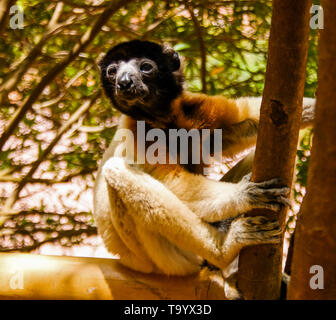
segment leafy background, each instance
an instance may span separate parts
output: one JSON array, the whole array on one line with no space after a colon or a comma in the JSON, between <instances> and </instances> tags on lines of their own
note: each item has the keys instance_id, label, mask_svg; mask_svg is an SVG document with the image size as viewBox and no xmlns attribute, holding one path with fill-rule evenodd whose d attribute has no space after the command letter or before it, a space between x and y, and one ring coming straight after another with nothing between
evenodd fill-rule
<instances>
[{"instance_id":1,"label":"leafy background","mask_svg":"<svg viewBox=\"0 0 336 320\"><path fill-rule=\"evenodd\" d=\"M89 246L94 248L101 247L92 216L92 190L97 167L104 151L113 137L119 116L101 92L97 62L110 47L122 41L134 39L143 39L170 44L183 56L187 88L191 91L225 95L229 97L262 95L272 6L270 1L239 0L205 1L131 1L71 0L55 1L23 0L17 1L7 0L9 7L16 4L24 13L24 29L10 29L9 22L13 16L8 13L0 18L0 205L0 251L28 251L43 252L44 248L57 247L60 254L78 254L80 248ZM312 131L301 132L298 153L296 182L293 190L295 203L289 219L288 228L293 228L297 211L304 195L310 152ZM317 80L317 47L318 31L311 30L305 96L314 97ZM77 251L66 250L77 247Z\"/></svg>"}]
</instances>

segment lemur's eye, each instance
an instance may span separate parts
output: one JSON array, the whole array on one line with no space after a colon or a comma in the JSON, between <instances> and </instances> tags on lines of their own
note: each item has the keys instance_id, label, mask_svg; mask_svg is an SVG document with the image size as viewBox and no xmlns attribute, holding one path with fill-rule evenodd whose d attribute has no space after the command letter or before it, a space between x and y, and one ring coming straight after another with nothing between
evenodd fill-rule
<instances>
[{"instance_id":1,"label":"lemur's eye","mask_svg":"<svg viewBox=\"0 0 336 320\"><path fill-rule=\"evenodd\" d=\"M153 66L149 63L147 62L145 62L141 64L140 68L141 72L148 73L149 73L153 70Z\"/></svg>"},{"instance_id":2,"label":"lemur's eye","mask_svg":"<svg viewBox=\"0 0 336 320\"><path fill-rule=\"evenodd\" d=\"M115 77L117 70L117 65L113 64L111 65L109 65L106 70L106 76L111 80L113 80Z\"/></svg>"}]
</instances>

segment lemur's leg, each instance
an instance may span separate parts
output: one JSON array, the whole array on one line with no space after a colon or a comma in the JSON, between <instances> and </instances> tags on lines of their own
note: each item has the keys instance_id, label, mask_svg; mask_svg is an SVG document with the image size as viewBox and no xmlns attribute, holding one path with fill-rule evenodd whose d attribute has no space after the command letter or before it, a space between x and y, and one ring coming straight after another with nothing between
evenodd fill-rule
<instances>
[{"instance_id":1,"label":"lemur's leg","mask_svg":"<svg viewBox=\"0 0 336 320\"><path fill-rule=\"evenodd\" d=\"M119 219L121 215L125 220L126 211L121 201L113 191L109 189L104 177L101 174L101 169L100 169L97 176L97 182L95 186L94 201L94 213L95 219L99 233L103 239L105 246L110 253L121 256L120 262L124 265L133 269L146 273L153 273L157 272L155 266L143 250L134 242L138 241L129 236L129 229L132 228L132 219L126 220L126 222L120 223ZM125 236L127 236L127 241L125 241Z\"/></svg>"},{"instance_id":2,"label":"lemur's leg","mask_svg":"<svg viewBox=\"0 0 336 320\"><path fill-rule=\"evenodd\" d=\"M116 254L120 256L119 262L123 265L129 268L145 273L159 273L157 269L154 264L149 261L145 258L141 260L141 257L135 255L124 243L120 238L113 225L109 224L108 233L104 233L107 235L102 234L102 238L104 239L104 244L108 251ZM104 223L105 224L109 223L106 220Z\"/></svg>"},{"instance_id":3,"label":"lemur's leg","mask_svg":"<svg viewBox=\"0 0 336 320\"><path fill-rule=\"evenodd\" d=\"M277 221L270 221L263 217L238 218L231 225L229 231L225 234L219 231L214 227L203 221L183 203L168 189L160 182L149 175L126 163L124 159L112 157L103 166L102 173L109 185L123 201L128 213L132 215L136 225L157 233L182 250L189 251L206 259L211 263L220 268L225 268L238 254L242 247L262 243L279 243L281 232Z\"/></svg>"},{"instance_id":4,"label":"lemur's leg","mask_svg":"<svg viewBox=\"0 0 336 320\"><path fill-rule=\"evenodd\" d=\"M234 218L254 208L268 208L277 211L283 206L288 204L285 196L290 192L289 188L282 186L278 179L272 179L266 182L256 183L249 181L248 175L243 179L239 179L239 183L230 183L211 180L201 175L197 175L184 170L177 173L171 171L164 175L155 172L155 170L150 172L154 178L158 179L169 189L192 211L200 217L203 221L214 222L230 218ZM156 170L160 171L160 167Z\"/></svg>"}]
</instances>

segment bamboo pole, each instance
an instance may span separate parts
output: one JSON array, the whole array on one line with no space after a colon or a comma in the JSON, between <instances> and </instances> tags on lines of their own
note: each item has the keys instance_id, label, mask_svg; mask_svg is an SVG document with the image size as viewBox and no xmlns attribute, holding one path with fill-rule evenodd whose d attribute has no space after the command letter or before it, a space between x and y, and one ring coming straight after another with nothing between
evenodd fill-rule
<instances>
[{"instance_id":1,"label":"bamboo pole","mask_svg":"<svg viewBox=\"0 0 336 320\"><path fill-rule=\"evenodd\" d=\"M172 299L191 300L208 299L212 300L225 299L222 280L219 275L212 275L210 280L209 274L198 274L194 276L182 277L170 277L158 275L150 275L136 272L120 265L117 259L85 258L81 257L48 256L28 254L0 253L0 299L102 299L125 300L168 300Z\"/></svg>"}]
</instances>

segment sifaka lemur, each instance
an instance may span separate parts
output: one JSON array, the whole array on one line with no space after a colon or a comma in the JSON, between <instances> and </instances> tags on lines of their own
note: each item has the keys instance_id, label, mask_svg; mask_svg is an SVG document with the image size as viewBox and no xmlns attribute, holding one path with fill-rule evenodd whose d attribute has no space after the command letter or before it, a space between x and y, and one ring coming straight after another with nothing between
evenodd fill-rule
<instances>
[{"instance_id":1,"label":"sifaka lemur","mask_svg":"<svg viewBox=\"0 0 336 320\"><path fill-rule=\"evenodd\" d=\"M233 99L184 91L179 55L171 48L151 42L134 40L117 45L109 51L100 62L101 78L103 89L115 108L122 113L118 129L112 142L104 155L98 171L94 193L94 214L98 229L108 251L119 256L122 264L132 269L147 273L158 273L170 275L185 275L198 272L205 261L223 270L236 258L243 247L258 244L278 243L282 237L278 221L262 217L244 217L244 213L254 208L267 208L277 211L283 206L288 204L287 195L290 190L277 179L256 183L249 180L254 155L248 156L226 174L221 181L212 180L201 174L207 164L201 161L197 163L148 163L136 163L140 153L141 157L155 141L146 141L144 148L140 148L137 129L137 121L144 121L147 131L156 127L168 133L169 129L209 129L211 139L215 129L222 129L222 157L232 157L256 144L261 97L252 97ZM312 124L315 99L304 98L303 105L302 128ZM134 139L122 139L125 129L134 134ZM166 146L168 159L170 146ZM188 146L189 155L194 151ZM124 150L131 150L126 156Z\"/></svg>"}]
</instances>

